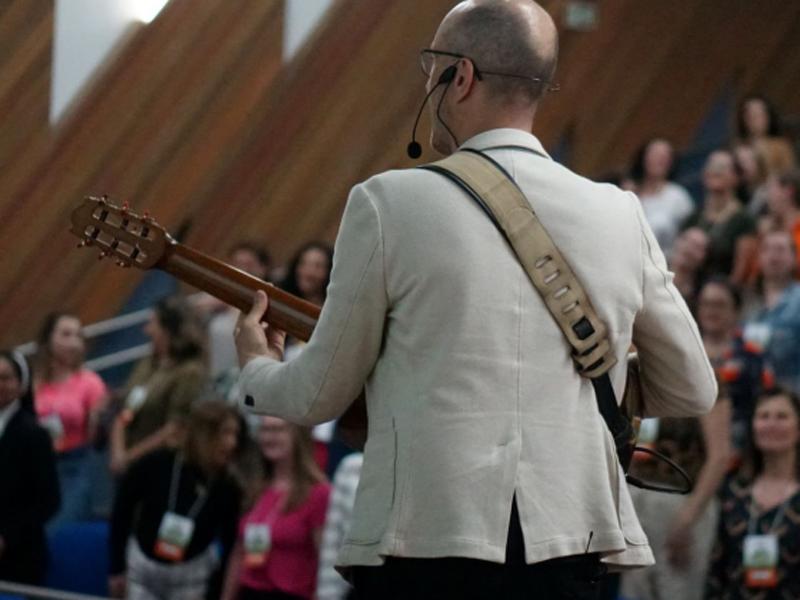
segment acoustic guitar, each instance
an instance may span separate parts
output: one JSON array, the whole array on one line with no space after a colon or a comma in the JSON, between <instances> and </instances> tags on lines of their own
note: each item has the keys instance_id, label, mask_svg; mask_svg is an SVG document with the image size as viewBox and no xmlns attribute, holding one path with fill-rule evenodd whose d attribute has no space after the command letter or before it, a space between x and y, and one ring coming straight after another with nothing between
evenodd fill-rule
<instances>
[{"instance_id":1,"label":"acoustic guitar","mask_svg":"<svg viewBox=\"0 0 800 600\"><path fill-rule=\"evenodd\" d=\"M256 291L263 290L269 296L269 306L263 320L270 325L282 330L302 341L309 341L320 314L320 307L282 290L264 281L178 242L148 214L138 215L126 206L118 207L105 198L87 197L71 214L71 232L82 240L78 247L93 247L100 251L99 258L112 258L122 268L160 269L246 313L251 309ZM347 431L349 440L355 445L361 445L366 434L366 411L363 393L339 420L339 427Z\"/></svg>"}]
</instances>

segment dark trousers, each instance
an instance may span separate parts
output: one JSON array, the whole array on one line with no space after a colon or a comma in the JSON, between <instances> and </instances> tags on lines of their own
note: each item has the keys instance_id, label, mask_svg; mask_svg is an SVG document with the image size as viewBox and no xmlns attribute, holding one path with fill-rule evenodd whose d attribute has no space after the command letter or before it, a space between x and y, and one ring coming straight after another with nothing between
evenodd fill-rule
<instances>
[{"instance_id":1,"label":"dark trousers","mask_svg":"<svg viewBox=\"0 0 800 600\"><path fill-rule=\"evenodd\" d=\"M462 558L419 559L389 557L381 567L358 567L352 570L357 600L527 600L531 599L554 600L598 600L606 571L597 554L585 554L555 559L531 565L525 564L523 538L516 505L514 501L508 537L505 564Z\"/></svg>"}]
</instances>

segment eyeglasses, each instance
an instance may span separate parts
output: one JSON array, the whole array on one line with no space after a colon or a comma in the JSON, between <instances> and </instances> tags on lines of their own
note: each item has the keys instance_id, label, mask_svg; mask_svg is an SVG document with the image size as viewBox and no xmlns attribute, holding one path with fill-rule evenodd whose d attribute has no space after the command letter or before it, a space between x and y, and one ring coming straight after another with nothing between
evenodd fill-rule
<instances>
[{"instance_id":1,"label":"eyeglasses","mask_svg":"<svg viewBox=\"0 0 800 600\"><path fill-rule=\"evenodd\" d=\"M481 82L484 75L488 75L514 78L527 80L535 83L548 84L542 78L523 75L491 71L481 70L473 59L463 54L433 49L427 48L420 51L420 64L423 74L428 78L433 70L436 56L441 56L469 60L473 65L476 78ZM548 91L558 91L561 87L557 84L549 86Z\"/></svg>"}]
</instances>

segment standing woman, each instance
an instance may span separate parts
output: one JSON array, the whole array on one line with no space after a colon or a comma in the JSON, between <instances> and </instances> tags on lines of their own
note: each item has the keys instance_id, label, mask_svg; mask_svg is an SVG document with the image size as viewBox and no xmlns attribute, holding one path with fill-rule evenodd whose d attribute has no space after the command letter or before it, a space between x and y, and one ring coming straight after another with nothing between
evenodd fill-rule
<instances>
[{"instance_id":1,"label":"standing woman","mask_svg":"<svg viewBox=\"0 0 800 600\"><path fill-rule=\"evenodd\" d=\"M2 351L0 355L0 580L31 584L41 584L44 579L48 556L44 525L58 510L60 498L55 456L50 438L25 406L26 397L30 398L30 374L25 359L17 353Z\"/></svg>"},{"instance_id":2,"label":"standing woman","mask_svg":"<svg viewBox=\"0 0 800 600\"><path fill-rule=\"evenodd\" d=\"M631 171L631 177L634 181L644 214L654 233L663 252L669 257L674 243L682 224L693 213L695 206L687 190L682 186L674 182L677 166L677 161L672 143L662 138L653 138L645 143L636 155Z\"/></svg>"},{"instance_id":3,"label":"standing woman","mask_svg":"<svg viewBox=\"0 0 800 600\"><path fill-rule=\"evenodd\" d=\"M307 429L273 417L264 417L261 424L259 439L265 462L264 488L251 510L244 517L240 525L239 537L228 567L223 600L311 600L316 586L319 551L330 489L325 477L314 461L310 434Z\"/></svg>"},{"instance_id":4,"label":"standing woman","mask_svg":"<svg viewBox=\"0 0 800 600\"><path fill-rule=\"evenodd\" d=\"M238 445L239 419L235 409L220 401L205 401L194 406L188 422L187 435L180 449L161 448L133 464L123 477L115 501L111 522L109 587L112 597L134 600L200 600L206 596L211 579L220 562L213 544L218 539L223 547L223 565L235 540L241 502L241 491L228 470Z\"/></svg>"},{"instance_id":5,"label":"standing woman","mask_svg":"<svg viewBox=\"0 0 800 600\"><path fill-rule=\"evenodd\" d=\"M96 434L100 411L104 408L108 395L106 386L97 374L83 367L85 346L80 319L68 313L52 313L45 319L37 341L36 373L34 391L34 405L40 423L51 434L57 457L58 474L62 492L62 505L59 513L50 525L87 520L91 519L91 467L90 446Z\"/></svg>"},{"instance_id":6,"label":"standing woman","mask_svg":"<svg viewBox=\"0 0 800 600\"><path fill-rule=\"evenodd\" d=\"M124 408L114 421L111 432L111 469L116 474L122 474L128 465L154 450L167 446L175 447L180 444L191 405L203 394L207 386L207 373L204 363L203 332L196 317L184 300L174 297L162 300L157 304L144 330L152 341L153 355L139 364L130 379L124 397Z\"/></svg>"},{"instance_id":7,"label":"standing woman","mask_svg":"<svg viewBox=\"0 0 800 600\"><path fill-rule=\"evenodd\" d=\"M722 275L730 278L731 282L741 286L746 280L757 250L755 221L747 212L736 195L738 180L733 153L724 149L720 149L711 153L706 161L703 172L703 181L705 193L702 209L695 213L685 224L685 228L698 227L707 233L710 241L705 270L710 275Z\"/></svg>"},{"instance_id":8,"label":"standing woman","mask_svg":"<svg viewBox=\"0 0 800 600\"><path fill-rule=\"evenodd\" d=\"M706 598L711 600L736 599L780 600L800 597L800 463L797 458L800 447L800 404L796 395L776 388L758 399L752 423L753 443L740 476L730 481L723 491L720 522L709 575Z\"/></svg>"},{"instance_id":9,"label":"standing woman","mask_svg":"<svg viewBox=\"0 0 800 600\"><path fill-rule=\"evenodd\" d=\"M783 134L778 113L772 104L764 96L752 95L744 98L737 111L737 129L738 141L752 147L765 163L768 175L776 175L795 167L797 163L795 154L790 142Z\"/></svg>"}]
</instances>

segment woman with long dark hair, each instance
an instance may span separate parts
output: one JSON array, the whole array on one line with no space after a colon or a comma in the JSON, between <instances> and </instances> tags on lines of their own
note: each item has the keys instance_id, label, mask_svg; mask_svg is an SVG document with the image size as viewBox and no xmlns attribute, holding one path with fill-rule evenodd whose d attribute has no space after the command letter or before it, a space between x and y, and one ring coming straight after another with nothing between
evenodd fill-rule
<instances>
[{"instance_id":1,"label":"woman with long dark hair","mask_svg":"<svg viewBox=\"0 0 800 600\"><path fill-rule=\"evenodd\" d=\"M92 516L91 503L91 444L95 438L100 413L106 405L108 394L105 384L97 374L83 366L86 348L80 320L72 314L59 312L47 316L38 335L34 383L34 405L40 423L51 434L58 459L58 470L63 498L61 510L49 526L54 527L62 523L90 520Z\"/></svg>"},{"instance_id":2,"label":"woman with long dark hair","mask_svg":"<svg viewBox=\"0 0 800 600\"><path fill-rule=\"evenodd\" d=\"M687 189L674 181L677 170L677 159L674 148L670 142L663 138L654 138L647 141L636 154L631 171L631 175L646 218L652 229L665 255L669 256L681 225L692 213L695 207Z\"/></svg>"},{"instance_id":3,"label":"woman with long dark hair","mask_svg":"<svg viewBox=\"0 0 800 600\"><path fill-rule=\"evenodd\" d=\"M325 300L332 266L333 254L332 248L325 243L313 241L306 244L300 248L290 262L285 279L281 285L282 289L303 299L321 306Z\"/></svg>"},{"instance_id":4,"label":"woman with long dark hair","mask_svg":"<svg viewBox=\"0 0 800 600\"><path fill-rule=\"evenodd\" d=\"M261 425L259 439L265 466L262 489L252 507L242 520L239 531L239 538L229 564L223 600L284 600L311 599L315 590L319 550L330 488L322 472L314 461L310 434L307 429L273 417L263 417Z\"/></svg>"},{"instance_id":5,"label":"woman with long dark hair","mask_svg":"<svg viewBox=\"0 0 800 600\"><path fill-rule=\"evenodd\" d=\"M185 430L185 422L192 403L202 396L207 385L207 372L205 367L202 329L187 303L181 298L168 298L158 303L144 330L152 341L153 354L139 365L131 377L124 395L124 407L113 423L111 435L111 471L121 474L131 462L158 448L178 445Z\"/></svg>"},{"instance_id":6,"label":"woman with long dark hair","mask_svg":"<svg viewBox=\"0 0 800 600\"><path fill-rule=\"evenodd\" d=\"M738 142L750 145L763 160L766 166L768 175L779 174L796 166L797 162L793 148L783 134L778 113L773 104L765 96L755 95L748 95L740 103L737 111L736 124Z\"/></svg>"},{"instance_id":7,"label":"woman with long dark hair","mask_svg":"<svg viewBox=\"0 0 800 600\"><path fill-rule=\"evenodd\" d=\"M774 389L763 394L757 402L752 422L752 443L740 475L729 482L722 495L722 511L709 575L706 598L712 600L734 598L744 600L780 600L800 597L800 462L797 455L800 450L800 403L796 395L782 389Z\"/></svg>"}]
</instances>

